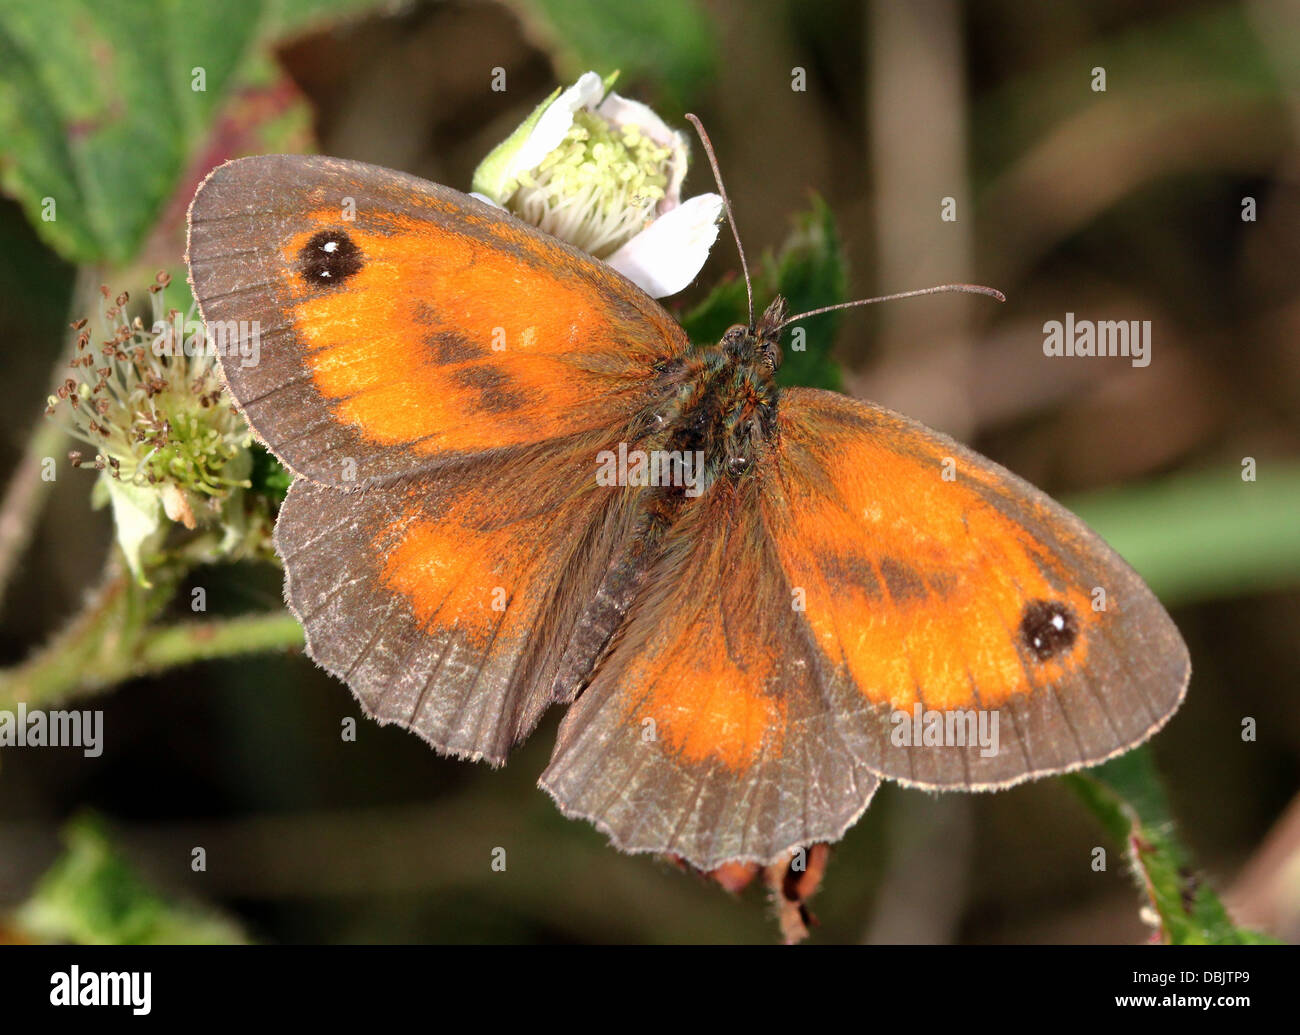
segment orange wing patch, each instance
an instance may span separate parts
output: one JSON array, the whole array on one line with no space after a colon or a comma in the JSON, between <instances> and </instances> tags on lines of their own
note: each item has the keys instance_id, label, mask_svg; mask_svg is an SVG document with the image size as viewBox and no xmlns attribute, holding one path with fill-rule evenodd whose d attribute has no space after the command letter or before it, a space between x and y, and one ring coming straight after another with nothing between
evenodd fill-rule
<instances>
[{"instance_id":1,"label":"orange wing patch","mask_svg":"<svg viewBox=\"0 0 1300 1035\"><path fill-rule=\"evenodd\" d=\"M423 520L419 503L414 501L393 526L381 530L385 539L394 527L400 528L398 541L382 557L379 575L382 585L406 597L419 624L427 625L441 613L454 615L457 628L477 649L486 647L495 627L508 619L507 605L512 588L501 583L518 578L518 570L508 575L503 569L500 548L507 545L450 518L436 521Z\"/></svg>"},{"instance_id":2,"label":"orange wing patch","mask_svg":"<svg viewBox=\"0 0 1300 1035\"><path fill-rule=\"evenodd\" d=\"M993 707L1086 665L1088 637L1076 636L1070 646L1041 661L1036 655L1031 679L1020 632L1029 600L1063 604L1078 625L1094 623L1091 596L1070 584L1071 572L1023 527L999 511L979 487L998 488L990 473L959 458L921 453L910 428L883 422L869 435L846 425L823 426L806 420L794 404L786 408L781 450L786 468L779 499L769 495L768 517L774 527L782 564L793 585L806 593L806 619L826 653L842 661L871 702L909 709L917 701L930 708ZM955 480L944 480L947 459Z\"/></svg>"},{"instance_id":3,"label":"orange wing patch","mask_svg":"<svg viewBox=\"0 0 1300 1035\"><path fill-rule=\"evenodd\" d=\"M494 526L493 517L500 514L490 491L466 487L431 517L427 493L418 485L408 490L398 515L376 528L369 548L378 559L378 578L383 588L403 596L419 626L452 628L476 650L487 651L495 639L507 643L522 643L538 616L537 586L558 577L556 555L564 553L549 534L552 520L589 521L601 502L592 489L568 499L552 491L545 507ZM584 468L564 469L564 475L581 476Z\"/></svg>"},{"instance_id":4,"label":"orange wing patch","mask_svg":"<svg viewBox=\"0 0 1300 1035\"><path fill-rule=\"evenodd\" d=\"M677 669L654 671L650 662L644 660L628 668L628 679L635 685L649 685L652 689L631 720L652 721L669 748L691 763L703 764L715 758L731 771L741 771L758 760L766 741L778 753L785 716L782 700L754 693L750 680L763 680L764 658L758 657L743 670L717 653ZM721 646L713 635L702 647L716 652ZM686 648L680 637L669 647L677 652Z\"/></svg>"},{"instance_id":5,"label":"orange wing patch","mask_svg":"<svg viewBox=\"0 0 1300 1035\"><path fill-rule=\"evenodd\" d=\"M292 470L325 484L351 487L436 467L457 458L596 430L623 439L661 396L658 367L690 347L682 330L658 304L608 266L464 194L377 167L320 157L268 156L229 163L212 172L191 205L188 260L194 289L207 325L258 347L222 359L227 384L255 430Z\"/></svg>"},{"instance_id":6,"label":"orange wing patch","mask_svg":"<svg viewBox=\"0 0 1300 1035\"><path fill-rule=\"evenodd\" d=\"M304 218L307 228L289 238L282 250L285 293L295 297L293 323L306 348L304 363L322 397L337 403L337 417L379 445L408 444L420 453L470 452L553 438L595 427L609 427L630 408L626 396L645 386L654 354L637 355L636 328L617 325L612 309L592 287L566 275L562 256L548 255L542 242L521 235L489 241L470 233L429 234L427 222L398 215L372 220L366 228L339 228L359 254L359 266L340 288L314 289L304 282L302 256L337 214L326 209ZM622 343L623 355L599 355L600 343Z\"/></svg>"}]
</instances>

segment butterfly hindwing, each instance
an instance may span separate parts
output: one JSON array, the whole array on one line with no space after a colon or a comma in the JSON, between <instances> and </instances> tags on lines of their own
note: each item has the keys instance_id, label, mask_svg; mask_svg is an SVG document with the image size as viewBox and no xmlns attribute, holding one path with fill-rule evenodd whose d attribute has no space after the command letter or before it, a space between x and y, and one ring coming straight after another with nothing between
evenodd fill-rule
<instances>
[{"instance_id":1,"label":"butterfly hindwing","mask_svg":"<svg viewBox=\"0 0 1300 1035\"><path fill-rule=\"evenodd\" d=\"M657 303L604 264L468 195L379 167L331 158L280 155L243 159L218 167L200 187L191 206L188 257L194 291L231 391L256 431L295 473L344 487L438 466L464 456L592 431L618 429L647 403L653 365L687 349L685 335Z\"/></svg>"},{"instance_id":2,"label":"butterfly hindwing","mask_svg":"<svg viewBox=\"0 0 1300 1035\"><path fill-rule=\"evenodd\" d=\"M593 484L590 443L572 440L510 451L348 493L304 479L295 480L276 527L276 547L286 566L286 598L306 630L309 652L316 661L349 684L369 715L410 728L441 751L502 764L510 748L531 730L549 703L562 656L596 587L635 526L636 494L611 493Z\"/></svg>"},{"instance_id":3,"label":"butterfly hindwing","mask_svg":"<svg viewBox=\"0 0 1300 1035\"><path fill-rule=\"evenodd\" d=\"M589 685L570 708L562 724L554 755L540 782L566 814L590 819L624 850L675 853L704 870L729 860L768 861L797 846L837 839L868 805L878 782L866 765L860 731L871 708L866 700L825 680L817 653L795 611L772 544L761 527L755 482L737 488L717 487L687 510L673 530L638 600Z\"/></svg>"}]
</instances>

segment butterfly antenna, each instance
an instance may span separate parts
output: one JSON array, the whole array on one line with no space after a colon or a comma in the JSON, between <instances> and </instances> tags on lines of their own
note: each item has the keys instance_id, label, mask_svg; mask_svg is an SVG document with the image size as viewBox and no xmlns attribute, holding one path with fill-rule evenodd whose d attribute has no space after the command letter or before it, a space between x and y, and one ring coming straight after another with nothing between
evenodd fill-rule
<instances>
[{"instance_id":1,"label":"butterfly antenna","mask_svg":"<svg viewBox=\"0 0 1300 1035\"><path fill-rule=\"evenodd\" d=\"M748 326L752 332L755 326L752 284L744 250L739 235L730 201L723 182L716 156L709 137L700 120L693 113L684 116L693 124L700 138L711 167L738 250L746 285L748 302Z\"/></svg>"},{"instance_id":2,"label":"butterfly antenna","mask_svg":"<svg viewBox=\"0 0 1300 1035\"><path fill-rule=\"evenodd\" d=\"M787 318L775 330L780 330L799 320L828 312L863 306L882 302L943 293L964 293L984 295L993 298L999 302L1006 302L1005 294L993 288L975 284L955 283L908 291L821 307Z\"/></svg>"}]
</instances>

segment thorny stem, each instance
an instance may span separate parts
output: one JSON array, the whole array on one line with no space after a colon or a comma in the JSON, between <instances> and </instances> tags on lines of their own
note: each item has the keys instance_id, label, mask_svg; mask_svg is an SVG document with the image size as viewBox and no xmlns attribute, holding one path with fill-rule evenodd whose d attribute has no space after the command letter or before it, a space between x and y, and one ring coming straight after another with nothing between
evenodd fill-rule
<instances>
[{"instance_id":1,"label":"thorny stem","mask_svg":"<svg viewBox=\"0 0 1300 1035\"><path fill-rule=\"evenodd\" d=\"M142 588L132 579L115 550L99 586L91 594L79 615L46 645L21 664L0 672L0 709L13 709L21 701L31 708L53 706L71 698L102 690L125 680L196 661L302 646L302 629L290 613L282 611L230 619L180 622L156 626L151 624L171 600L188 567L182 564L165 565L151 572L152 587Z\"/></svg>"}]
</instances>

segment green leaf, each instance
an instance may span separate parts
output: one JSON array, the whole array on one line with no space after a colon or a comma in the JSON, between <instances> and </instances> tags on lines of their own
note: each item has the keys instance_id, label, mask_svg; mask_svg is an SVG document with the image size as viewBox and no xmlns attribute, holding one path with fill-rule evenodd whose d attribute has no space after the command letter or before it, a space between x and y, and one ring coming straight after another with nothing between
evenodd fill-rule
<instances>
[{"instance_id":1,"label":"green leaf","mask_svg":"<svg viewBox=\"0 0 1300 1035\"><path fill-rule=\"evenodd\" d=\"M819 197L814 195L811 210L797 217L795 229L785 242L775 262L775 273L770 275L775 284L775 291L785 297L792 315L845 301L847 293L847 261L830 207ZM800 385L842 391L843 385L840 367L831 356L842 313L836 312L818 316L794 325L786 331L783 362L777 380L784 385Z\"/></svg>"},{"instance_id":2,"label":"green leaf","mask_svg":"<svg viewBox=\"0 0 1300 1035\"><path fill-rule=\"evenodd\" d=\"M367 3L237 0L219 4L196 4L173 0L44 0L0 5L0 115L0 188L15 196L44 240L59 254L74 261L123 264L134 257L206 139L223 102L249 71L266 75L265 56L258 47L275 34Z\"/></svg>"},{"instance_id":3,"label":"green leaf","mask_svg":"<svg viewBox=\"0 0 1300 1035\"><path fill-rule=\"evenodd\" d=\"M1125 487L1064 502L1097 531L1143 576L1165 603L1183 603L1300 585L1300 465L1261 459L1254 482L1243 481L1237 465L1165 479L1151 484Z\"/></svg>"},{"instance_id":4,"label":"green leaf","mask_svg":"<svg viewBox=\"0 0 1300 1035\"><path fill-rule=\"evenodd\" d=\"M64 827L65 852L40 880L31 898L16 911L12 921L22 934L36 941L81 944L245 944L248 939L234 923L211 909L166 901L147 886L113 846L103 825L92 816L81 816Z\"/></svg>"},{"instance_id":5,"label":"green leaf","mask_svg":"<svg viewBox=\"0 0 1300 1035\"><path fill-rule=\"evenodd\" d=\"M1164 794L1148 748L1140 747L1095 769L1062 777L1097 817L1113 840L1125 846L1134 877L1159 919L1161 939L1168 944L1255 944L1275 941L1264 934L1236 927L1211 886L1191 870L1190 855L1175 835Z\"/></svg>"},{"instance_id":6,"label":"green leaf","mask_svg":"<svg viewBox=\"0 0 1300 1035\"><path fill-rule=\"evenodd\" d=\"M713 74L717 50L713 27L697 0L657 0L653 3L616 4L603 0L509 0L534 37L553 56L562 79L571 80L587 70L619 69L630 81L646 80L661 87L679 107L694 95Z\"/></svg>"},{"instance_id":7,"label":"green leaf","mask_svg":"<svg viewBox=\"0 0 1300 1035\"><path fill-rule=\"evenodd\" d=\"M267 496L274 504L282 503L292 481L292 476L271 453L259 444L254 444L250 450L252 458L251 491Z\"/></svg>"},{"instance_id":8,"label":"green leaf","mask_svg":"<svg viewBox=\"0 0 1300 1035\"><path fill-rule=\"evenodd\" d=\"M706 297L692 309L680 317L680 321L690 341L698 345L712 344L718 342L726 330L733 325L746 323L748 318L747 295L743 278L729 276L714 286ZM755 283L756 294L760 289L760 284Z\"/></svg>"},{"instance_id":9,"label":"green leaf","mask_svg":"<svg viewBox=\"0 0 1300 1035\"><path fill-rule=\"evenodd\" d=\"M847 291L847 260L829 205L815 195L809 210L795 217L795 226L775 257L766 252L753 270L755 305L759 311L776 294L786 297L792 315L844 301ZM784 333L782 366L778 374L778 383L842 390L841 370L832 355L841 314L832 312L803 321ZM744 279L732 276L716 285L709 295L680 319L692 343L714 344L731 325L744 324L749 317Z\"/></svg>"}]
</instances>

